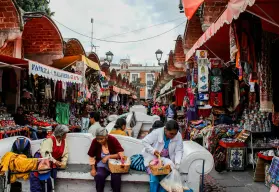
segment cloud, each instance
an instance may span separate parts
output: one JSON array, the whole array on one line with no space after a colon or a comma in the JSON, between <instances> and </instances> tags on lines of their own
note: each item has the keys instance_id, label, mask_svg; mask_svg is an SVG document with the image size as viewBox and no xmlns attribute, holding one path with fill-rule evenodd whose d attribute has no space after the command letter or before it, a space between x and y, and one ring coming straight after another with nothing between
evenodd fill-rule
<instances>
[{"instance_id":1,"label":"cloud","mask_svg":"<svg viewBox=\"0 0 279 192\"><path fill-rule=\"evenodd\" d=\"M54 19L75 30L88 36L91 36L91 18L94 18L94 32L93 36L96 38L102 38L111 37L106 39L108 40L121 41L126 41L142 39L157 35L169 30L185 20L184 15L179 13L178 7L178 3L174 1L164 0L106 0L52 0L50 4L51 10L55 12ZM97 49L97 53L100 57L104 57L107 51L112 51L115 55L113 62L118 63L120 59L130 57L132 63L139 63L152 65L157 62L155 55L156 49L161 49L164 53L162 62L167 59L167 55L171 49L174 49L175 44L175 40L179 34L184 34L185 24L172 31L159 37L149 40L136 43L121 44L105 42L94 40L94 45L99 46ZM62 33L63 37L68 38L74 37L80 40L86 51L90 51L91 40L87 38L70 31L62 26L57 24ZM127 32L137 29L148 27L153 25L176 19L178 18L182 18L172 22L131 33L127 33L123 35L116 35ZM117 36L111 38L112 34Z\"/></svg>"}]
</instances>

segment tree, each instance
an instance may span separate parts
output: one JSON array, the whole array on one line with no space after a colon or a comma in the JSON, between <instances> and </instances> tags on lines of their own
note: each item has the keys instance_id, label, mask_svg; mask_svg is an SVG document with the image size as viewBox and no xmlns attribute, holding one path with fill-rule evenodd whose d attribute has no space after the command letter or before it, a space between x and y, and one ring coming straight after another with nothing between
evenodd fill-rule
<instances>
[{"instance_id":1,"label":"tree","mask_svg":"<svg viewBox=\"0 0 279 192\"><path fill-rule=\"evenodd\" d=\"M29 12L42 12L46 13L49 16L53 16L54 14L54 12L51 12L50 7L49 9L49 4L48 0L16 0L16 2L24 11Z\"/></svg>"}]
</instances>

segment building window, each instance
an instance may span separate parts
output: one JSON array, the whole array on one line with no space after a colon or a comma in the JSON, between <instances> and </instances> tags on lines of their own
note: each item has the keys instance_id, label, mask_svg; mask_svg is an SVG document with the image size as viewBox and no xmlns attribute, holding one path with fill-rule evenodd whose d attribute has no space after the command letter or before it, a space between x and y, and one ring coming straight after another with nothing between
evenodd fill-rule
<instances>
[{"instance_id":1,"label":"building window","mask_svg":"<svg viewBox=\"0 0 279 192\"><path fill-rule=\"evenodd\" d=\"M131 81L133 82L137 82L137 80L139 77L139 75L137 74L131 74Z\"/></svg>"},{"instance_id":2,"label":"building window","mask_svg":"<svg viewBox=\"0 0 279 192\"><path fill-rule=\"evenodd\" d=\"M146 80L146 84L148 87L152 87L154 83L155 77L154 79L154 74L150 73L148 75L147 73Z\"/></svg>"},{"instance_id":3,"label":"building window","mask_svg":"<svg viewBox=\"0 0 279 192\"><path fill-rule=\"evenodd\" d=\"M152 98L152 93L151 89L148 89L147 99L148 97L148 99Z\"/></svg>"}]
</instances>

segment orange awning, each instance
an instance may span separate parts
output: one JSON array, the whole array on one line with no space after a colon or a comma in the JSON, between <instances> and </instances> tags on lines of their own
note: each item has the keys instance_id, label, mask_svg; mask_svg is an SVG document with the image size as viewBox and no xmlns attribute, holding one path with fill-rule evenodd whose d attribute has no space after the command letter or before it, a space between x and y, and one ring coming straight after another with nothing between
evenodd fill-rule
<instances>
[{"instance_id":1,"label":"orange awning","mask_svg":"<svg viewBox=\"0 0 279 192\"><path fill-rule=\"evenodd\" d=\"M73 56L68 56L61 59L55 60L53 60L53 62L52 66L56 68L62 69L69 66L73 65L75 62L80 61L84 62L87 66L95 70L100 70L99 64L95 62L86 57L87 56L81 55L77 55Z\"/></svg>"}]
</instances>

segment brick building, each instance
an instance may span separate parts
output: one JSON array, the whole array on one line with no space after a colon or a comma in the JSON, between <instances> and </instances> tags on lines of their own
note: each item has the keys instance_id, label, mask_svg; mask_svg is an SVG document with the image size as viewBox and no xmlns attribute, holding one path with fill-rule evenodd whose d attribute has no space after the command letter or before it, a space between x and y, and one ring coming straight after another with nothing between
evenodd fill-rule
<instances>
[{"instance_id":1,"label":"brick building","mask_svg":"<svg viewBox=\"0 0 279 192\"><path fill-rule=\"evenodd\" d=\"M154 84L155 80L158 76L160 72L162 67L161 67L157 65L151 66L139 64L132 64L130 60L131 59L121 59L119 63L120 64L111 64L110 69L110 70L115 69L117 73L117 75L119 74L129 80L130 83L135 82L139 79L141 84L145 85L140 88L140 99L152 99L153 97L151 90Z\"/></svg>"}]
</instances>

